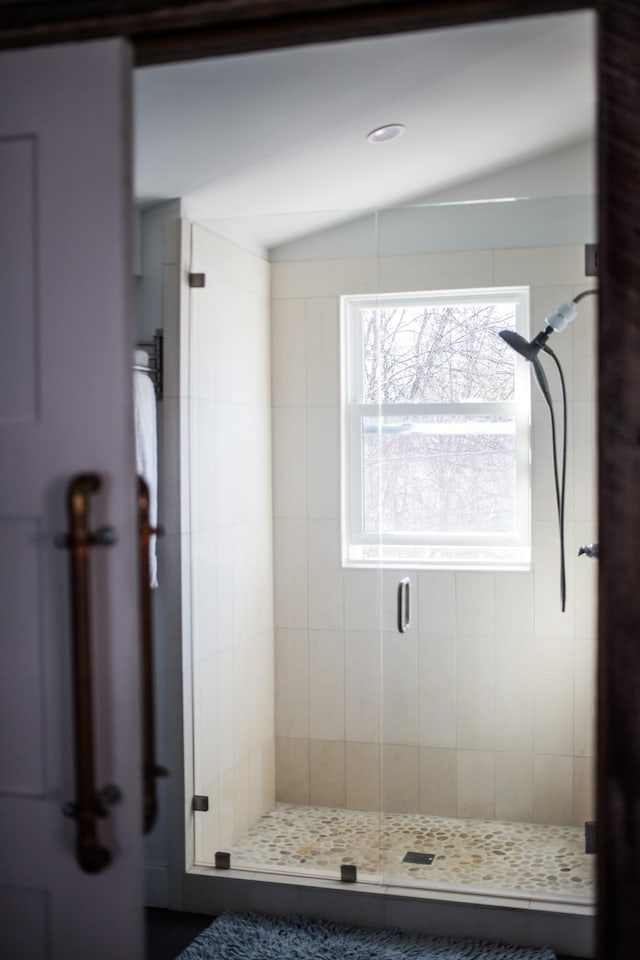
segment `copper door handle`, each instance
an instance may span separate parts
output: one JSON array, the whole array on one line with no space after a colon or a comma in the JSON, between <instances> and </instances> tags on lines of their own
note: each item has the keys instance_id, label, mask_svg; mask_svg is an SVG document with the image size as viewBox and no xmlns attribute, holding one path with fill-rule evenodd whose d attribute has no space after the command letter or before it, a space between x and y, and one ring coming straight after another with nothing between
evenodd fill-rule
<instances>
[{"instance_id":1,"label":"copper door handle","mask_svg":"<svg viewBox=\"0 0 640 960\"><path fill-rule=\"evenodd\" d=\"M90 586L90 549L97 546L107 546L115 543L115 535L112 527L104 527L95 532L89 530L89 497L101 488L99 475L88 473L75 476L68 485L67 504L69 532L56 538L57 545L69 550L71 583L71 615L73 678L73 697L76 800L63 808L63 813L77 821L76 856L81 869L89 873L99 873L108 866L112 858L111 852L99 842L97 832L97 818L106 816L106 805L119 801L120 791L116 786L109 785L98 792L95 785L95 765Z\"/></svg>"},{"instance_id":2,"label":"copper door handle","mask_svg":"<svg viewBox=\"0 0 640 960\"><path fill-rule=\"evenodd\" d=\"M158 809L156 777L167 776L167 770L156 763L155 750L154 660L153 655L153 638L149 558L149 546L152 535L162 535L162 528L152 528L149 519L149 490L147 484L142 477L138 477L139 554L140 624L141 652L143 775L143 825L144 833L150 832L156 821Z\"/></svg>"}]
</instances>

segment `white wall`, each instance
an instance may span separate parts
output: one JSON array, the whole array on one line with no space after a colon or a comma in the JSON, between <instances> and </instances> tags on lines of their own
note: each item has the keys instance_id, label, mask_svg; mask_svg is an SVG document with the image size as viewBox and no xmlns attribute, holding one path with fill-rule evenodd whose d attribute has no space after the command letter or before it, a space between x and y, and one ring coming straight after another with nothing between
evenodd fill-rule
<instances>
[{"instance_id":1,"label":"white wall","mask_svg":"<svg viewBox=\"0 0 640 960\"><path fill-rule=\"evenodd\" d=\"M378 577L374 571L341 568L339 510L339 296L344 294L527 284L531 289L532 331L537 331L551 308L594 283L585 279L583 245L569 245L388 256L277 262L272 267L272 318L276 667L277 798L284 801L409 812L556 823L579 823L592 816L596 563L576 556L576 545L597 539L595 489L595 297L584 300L574 326L553 341L568 377L570 434L566 522L568 597L566 613L559 612L558 549L547 411L536 392L533 415L533 568L525 573L411 571L416 615L410 632L400 637L394 628L395 584L404 571Z\"/></svg>"},{"instance_id":2,"label":"white wall","mask_svg":"<svg viewBox=\"0 0 640 960\"><path fill-rule=\"evenodd\" d=\"M164 226L179 217L179 201L168 201L136 213L136 233L137 253L134 266L134 310L137 340L149 340L164 323L165 304L163 295L165 260ZM152 604L155 680L154 695L156 718L156 755L159 763L166 765L169 751L169 724L167 714L167 656L171 654L167 649L166 636L165 603L171 584L166 563L165 543L162 538L158 543L158 589L152 591ZM170 781L159 779L157 783L159 801L157 823L145 840L145 903L149 906L167 906L167 888L169 845L167 813L169 783L173 784L175 773L175 762ZM165 498L165 471L162 466L164 459L164 413L167 407L163 401L157 408L159 471L159 523L166 526L167 506ZM165 365L171 382L172 357L168 357Z\"/></svg>"}]
</instances>

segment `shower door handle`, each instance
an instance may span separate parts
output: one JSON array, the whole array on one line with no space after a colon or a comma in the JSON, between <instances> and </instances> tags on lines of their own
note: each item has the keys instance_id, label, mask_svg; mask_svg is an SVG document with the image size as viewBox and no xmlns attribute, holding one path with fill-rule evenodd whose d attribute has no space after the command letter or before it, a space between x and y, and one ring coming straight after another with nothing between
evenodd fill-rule
<instances>
[{"instance_id":1,"label":"shower door handle","mask_svg":"<svg viewBox=\"0 0 640 960\"><path fill-rule=\"evenodd\" d=\"M406 577L400 580L398 584L397 595L397 624L399 633L405 633L410 627L410 618L411 614L410 607L410 579Z\"/></svg>"},{"instance_id":2,"label":"shower door handle","mask_svg":"<svg viewBox=\"0 0 640 960\"><path fill-rule=\"evenodd\" d=\"M102 486L98 474L88 473L75 476L69 483L67 497L69 532L56 537L56 545L69 551L71 584L71 624L72 644L75 800L63 806L63 813L76 821L76 857L81 869L88 873L99 873L110 865L112 853L98 841L97 819L107 815L107 805L115 803L120 799L120 790L111 784L98 791L95 784L95 761L91 613L90 549L96 546L109 546L115 542L115 533L112 527L103 527L92 533L89 528L89 499Z\"/></svg>"},{"instance_id":3,"label":"shower door handle","mask_svg":"<svg viewBox=\"0 0 640 960\"><path fill-rule=\"evenodd\" d=\"M168 771L156 763L155 753L154 659L153 654L153 632L152 623L149 548L151 537L161 535L162 529L151 527L149 519L149 487L142 477L138 477L139 553L140 630L141 652L143 775L143 829L145 834L151 831L156 821L158 809L156 778L167 775Z\"/></svg>"}]
</instances>

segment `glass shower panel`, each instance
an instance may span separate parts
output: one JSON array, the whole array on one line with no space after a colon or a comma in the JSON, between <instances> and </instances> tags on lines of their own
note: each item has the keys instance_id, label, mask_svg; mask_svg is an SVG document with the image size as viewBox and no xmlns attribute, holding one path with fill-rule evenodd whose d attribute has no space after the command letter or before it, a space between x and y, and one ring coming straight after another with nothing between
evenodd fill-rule
<instances>
[{"instance_id":1,"label":"glass shower panel","mask_svg":"<svg viewBox=\"0 0 640 960\"><path fill-rule=\"evenodd\" d=\"M398 888L467 890L578 903L592 903L594 857L585 849L585 824L593 821L596 599L596 561L576 556L578 545L596 540L594 359L597 298L579 301L580 318L553 342L568 382L569 451L577 470L568 469L566 501L567 609L561 612L558 579L559 553L549 412L535 381L531 385L531 445L524 458L531 515L524 528L531 537L531 553L494 547L512 531L523 529L517 520L520 414L481 412L477 404L487 399L485 386L465 398L464 409L425 410L416 362L420 357L403 316L396 325L401 335L391 353L404 362L402 407L392 410L387 391L376 412L361 409L367 490L364 531L379 531L377 541L362 548L380 557L380 716L381 853L383 882ZM502 204L412 206L378 212L378 270L381 322L389 329L389 297L437 291L453 303L454 293L524 287L531 305L527 340L544 327L545 316L560 302L569 300L587 286L581 241L559 248L538 232L549 212L544 199ZM461 321L454 350L450 338L436 339L426 310L422 332L431 377L457 376L467 363L480 381L495 367L497 402L510 403L518 394L515 377L530 368L521 357L509 357L488 313L478 356ZM503 249L492 235L497 216L519 242ZM470 562L458 545L483 537L488 549ZM561 397L553 366L542 356L554 401ZM410 625L405 624L404 581L411 585ZM382 355L375 370L382 377L394 367ZM501 315L498 327L521 330L514 320ZM581 201L587 221L592 214L593 196ZM413 376L418 385L408 400L405 391ZM569 213L572 202L557 200Z\"/></svg>"},{"instance_id":2,"label":"glass shower panel","mask_svg":"<svg viewBox=\"0 0 640 960\"><path fill-rule=\"evenodd\" d=\"M353 212L356 232L333 230L295 239L271 252L269 263L196 226L192 229L192 272L206 273L206 287L193 292L183 329L190 429L189 573L194 747L192 824L196 866L320 878L378 882L381 878L379 753L380 701L380 572L376 566L344 568L341 517L341 297L355 288L375 289L375 219ZM230 257L242 259L242 271L227 269ZM259 286L270 277L270 296ZM342 256L334 256L338 234Z\"/></svg>"}]
</instances>

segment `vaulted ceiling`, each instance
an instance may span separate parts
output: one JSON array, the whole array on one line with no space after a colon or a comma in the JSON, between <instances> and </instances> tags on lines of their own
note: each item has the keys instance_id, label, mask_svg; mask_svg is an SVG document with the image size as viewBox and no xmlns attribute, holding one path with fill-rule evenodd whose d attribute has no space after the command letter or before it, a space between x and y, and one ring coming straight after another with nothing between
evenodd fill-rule
<instances>
[{"instance_id":1,"label":"vaulted ceiling","mask_svg":"<svg viewBox=\"0 0 640 960\"><path fill-rule=\"evenodd\" d=\"M138 69L135 75L135 193L140 207L169 198L182 197L185 216L200 222L245 221L267 247L365 210L455 194L455 187L592 138L595 114L594 15L588 11L274 51ZM373 128L392 123L404 124L405 132L395 140L371 144L365 137Z\"/></svg>"}]
</instances>

